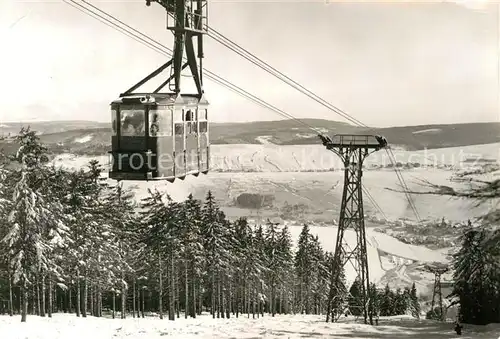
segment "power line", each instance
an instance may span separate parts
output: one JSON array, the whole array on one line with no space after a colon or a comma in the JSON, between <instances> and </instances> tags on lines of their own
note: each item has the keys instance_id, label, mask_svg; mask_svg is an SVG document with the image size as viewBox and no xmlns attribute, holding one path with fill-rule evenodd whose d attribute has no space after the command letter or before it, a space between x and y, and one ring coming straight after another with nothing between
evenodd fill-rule
<instances>
[{"instance_id":1,"label":"power line","mask_svg":"<svg viewBox=\"0 0 500 339\"><path fill-rule=\"evenodd\" d=\"M391 148L387 147L385 149L387 153L400 182L403 188L403 190L412 210L416 217L420 223L421 219L416 207L416 206L412 198L411 199L410 191L406 183L402 174L397 166L397 162L396 161L395 156Z\"/></svg>"},{"instance_id":2,"label":"power line","mask_svg":"<svg viewBox=\"0 0 500 339\"><path fill-rule=\"evenodd\" d=\"M382 216L385 220L388 220L387 216L385 214L380 206L374 198L366 187L365 187L363 183L362 186L363 191L366 195L372 204L375 208Z\"/></svg>"}]
</instances>

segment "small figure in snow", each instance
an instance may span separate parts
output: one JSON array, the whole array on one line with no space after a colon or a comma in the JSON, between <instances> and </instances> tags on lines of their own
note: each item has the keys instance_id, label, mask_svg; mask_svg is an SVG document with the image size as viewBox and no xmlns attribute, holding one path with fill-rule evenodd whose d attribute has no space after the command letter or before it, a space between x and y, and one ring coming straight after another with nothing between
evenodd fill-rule
<instances>
[{"instance_id":1,"label":"small figure in snow","mask_svg":"<svg viewBox=\"0 0 500 339\"><path fill-rule=\"evenodd\" d=\"M457 334L457 335L461 335L462 334L462 330L463 326L457 321L455 324L455 328L454 329Z\"/></svg>"}]
</instances>

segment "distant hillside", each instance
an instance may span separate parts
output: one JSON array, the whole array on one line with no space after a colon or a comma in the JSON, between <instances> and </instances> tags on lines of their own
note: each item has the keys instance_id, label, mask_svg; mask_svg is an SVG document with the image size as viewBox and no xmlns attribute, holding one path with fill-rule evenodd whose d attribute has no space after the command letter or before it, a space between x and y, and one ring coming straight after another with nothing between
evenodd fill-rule
<instances>
[{"instance_id":1,"label":"distant hillside","mask_svg":"<svg viewBox=\"0 0 500 339\"><path fill-rule=\"evenodd\" d=\"M9 134L14 135L18 133L22 127L27 127L29 126L32 130L36 130L39 134L47 134L64 132L70 130L84 129L99 128L106 128L110 125L106 123L92 121L52 121L30 122L0 122L0 136L8 136Z\"/></svg>"},{"instance_id":2,"label":"distant hillside","mask_svg":"<svg viewBox=\"0 0 500 339\"><path fill-rule=\"evenodd\" d=\"M340 133L377 134L385 136L390 144L409 150L417 150L493 143L500 142L500 123L478 123L443 125L429 125L381 128L363 128L340 122L316 119L304 119L302 121L323 133L330 135ZM315 144L319 142L315 132L294 120L283 120L281 121L271 121L240 123L214 123L210 125L210 137L213 144L270 144L288 145ZM40 132L42 141L49 145L50 149L57 153L70 152L78 154L96 155L106 153L109 148L111 138L109 124L89 121L58 121L56 122L40 122L30 123L32 129ZM20 123L5 123L0 127L0 132L4 135L17 133L24 124ZM4 143L3 148L10 148Z\"/></svg>"},{"instance_id":3,"label":"distant hillside","mask_svg":"<svg viewBox=\"0 0 500 339\"><path fill-rule=\"evenodd\" d=\"M438 125L428 125L399 127L383 128L375 129L366 132L384 135L390 143L408 146L408 150L415 150L454 147L472 145L495 143L500 140L500 123L494 122L489 123L472 123L460 124Z\"/></svg>"}]
</instances>

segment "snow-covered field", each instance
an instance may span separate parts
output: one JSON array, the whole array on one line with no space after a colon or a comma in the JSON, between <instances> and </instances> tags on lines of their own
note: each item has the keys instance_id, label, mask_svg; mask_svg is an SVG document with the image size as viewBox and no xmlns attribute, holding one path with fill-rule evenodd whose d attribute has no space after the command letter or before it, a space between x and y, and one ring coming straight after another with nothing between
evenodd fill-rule
<instances>
[{"instance_id":1,"label":"snow-covered field","mask_svg":"<svg viewBox=\"0 0 500 339\"><path fill-rule=\"evenodd\" d=\"M92 140L93 139L93 135L88 135L78 138L75 139L74 142L79 143L86 143Z\"/></svg>"},{"instance_id":2,"label":"snow-covered field","mask_svg":"<svg viewBox=\"0 0 500 339\"><path fill-rule=\"evenodd\" d=\"M337 156L320 145L300 145L282 146L270 144L239 144L235 145L211 145L211 165L214 170L229 171L289 172L327 170L333 168L340 168L341 164ZM500 157L500 143L491 144L428 150L413 152L401 150L393 150L395 161L403 163L419 163L425 166L453 165L457 166L464 165L470 166L474 164L474 159L480 161L498 161ZM56 163L77 167L84 165L89 161L91 157L75 157L71 155L62 155L57 157ZM369 156L366 161L367 167L373 164L384 165L392 164L386 151L382 150ZM105 164L109 163L109 157L105 155L100 157L92 157L99 159L101 163Z\"/></svg>"},{"instance_id":3,"label":"snow-covered field","mask_svg":"<svg viewBox=\"0 0 500 339\"><path fill-rule=\"evenodd\" d=\"M208 314L195 319L186 319L180 318L174 321L150 317L142 319L110 319L89 317L85 319L67 314L55 314L53 319L29 316L27 323L20 323L20 317L0 316L0 338L11 339L90 339L97 339L174 338L183 339L196 338L217 339L230 338L234 339L281 338L372 338L376 339L393 338L419 338L432 339L455 338L482 338L495 339L500 337L500 325L478 326L465 325L463 335L458 337L453 330L453 324L414 319L407 317L393 317L381 318L378 326L362 325L362 318L356 322L353 318L343 319L338 323L325 323L325 316L296 315L271 317L267 315L259 319L249 318L245 315L228 319L212 319Z\"/></svg>"}]
</instances>

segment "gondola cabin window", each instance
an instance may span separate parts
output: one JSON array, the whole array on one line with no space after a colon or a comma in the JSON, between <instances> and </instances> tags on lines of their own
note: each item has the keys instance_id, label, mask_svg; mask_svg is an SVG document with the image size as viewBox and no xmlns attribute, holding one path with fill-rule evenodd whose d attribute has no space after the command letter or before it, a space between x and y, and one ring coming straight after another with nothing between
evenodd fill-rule
<instances>
[{"instance_id":1,"label":"gondola cabin window","mask_svg":"<svg viewBox=\"0 0 500 339\"><path fill-rule=\"evenodd\" d=\"M149 112L149 135L153 137L168 136L172 136L172 118L173 110L161 106L156 109L151 109Z\"/></svg>"},{"instance_id":2,"label":"gondola cabin window","mask_svg":"<svg viewBox=\"0 0 500 339\"><path fill-rule=\"evenodd\" d=\"M120 132L121 136L145 136L145 114L144 110L141 106L133 107L122 107L120 111Z\"/></svg>"},{"instance_id":3,"label":"gondola cabin window","mask_svg":"<svg viewBox=\"0 0 500 339\"><path fill-rule=\"evenodd\" d=\"M182 109L175 109L174 112L174 131L175 135L180 136L184 135L184 110Z\"/></svg>"},{"instance_id":4,"label":"gondola cabin window","mask_svg":"<svg viewBox=\"0 0 500 339\"><path fill-rule=\"evenodd\" d=\"M207 121L200 121L199 126L199 132L201 133L205 133L209 130L208 129Z\"/></svg>"},{"instance_id":5,"label":"gondola cabin window","mask_svg":"<svg viewBox=\"0 0 500 339\"><path fill-rule=\"evenodd\" d=\"M185 121L189 122L194 120L193 116L194 114L192 110L190 109L188 109L185 114Z\"/></svg>"},{"instance_id":6,"label":"gondola cabin window","mask_svg":"<svg viewBox=\"0 0 500 339\"><path fill-rule=\"evenodd\" d=\"M197 132L197 123L196 110L194 109L188 109L185 114L186 128L186 133L189 134L196 134Z\"/></svg>"},{"instance_id":7,"label":"gondola cabin window","mask_svg":"<svg viewBox=\"0 0 500 339\"><path fill-rule=\"evenodd\" d=\"M112 135L115 136L117 135L117 111L116 109L112 109L111 112L111 125Z\"/></svg>"},{"instance_id":8,"label":"gondola cabin window","mask_svg":"<svg viewBox=\"0 0 500 339\"><path fill-rule=\"evenodd\" d=\"M207 109L200 109L198 110L199 128L199 133L206 133L208 130L207 113Z\"/></svg>"},{"instance_id":9,"label":"gondola cabin window","mask_svg":"<svg viewBox=\"0 0 500 339\"><path fill-rule=\"evenodd\" d=\"M180 136L182 136L184 133L184 124L182 123L175 123L175 135Z\"/></svg>"},{"instance_id":10,"label":"gondola cabin window","mask_svg":"<svg viewBox=\"0 0 500 339\"><path fill-rule=\"evenodd\" d=\"M207 109L199 109L198 112L198 119L201 120L207 120Z\"/></svg>"},{"instance_id":11,"label":"gondola cabin window","mask_svg":"<svg viewBox=\"0 0 500 339\"><path fill-rule=\"evenodd\" d=\"M193 134L197 134L198 132L198 126L197 121L193 121L189 122L190 127L189 128L190 133Z\"/></svg>"}]
</instances>

